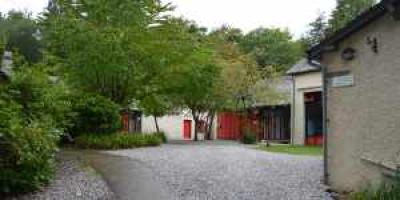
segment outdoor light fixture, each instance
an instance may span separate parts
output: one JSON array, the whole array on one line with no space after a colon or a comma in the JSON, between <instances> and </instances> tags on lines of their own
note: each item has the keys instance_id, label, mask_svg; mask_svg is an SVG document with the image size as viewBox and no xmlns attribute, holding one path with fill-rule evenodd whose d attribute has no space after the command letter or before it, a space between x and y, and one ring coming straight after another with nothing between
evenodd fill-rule
<instances>
[{"instance_id":1,"label":"outdoor light fixture","mask_svg":"<svg viewBox=\"0 0 400 200\"><path fill-rule=\"evenodd\" d=\"M367 39L367 43L371 48L373 52L377 54L378 52L378 42L376 37L372 37L372 38L368 36Z\"/></svg>"},{"instance_id":2,"label":"outdoor light fixture","mask_svg":"<svg viewBox=\"0 0 400 200\"><path fill-rule=\"evenodd\" d=\"M349 61L354 59L355 57L356 50L352 48L345 48L342 52L342 54L341 55L343 60Z\"/></svg>"}]
</instances>

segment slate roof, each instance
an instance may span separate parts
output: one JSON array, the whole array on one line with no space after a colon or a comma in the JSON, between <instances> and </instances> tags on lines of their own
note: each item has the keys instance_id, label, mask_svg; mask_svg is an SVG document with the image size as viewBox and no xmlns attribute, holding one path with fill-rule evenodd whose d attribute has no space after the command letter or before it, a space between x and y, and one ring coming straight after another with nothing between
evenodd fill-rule
<instances>
[{"instance_id":1,"label":"slate roof","mask_svg":"<svg viewBox=\"0 0 400 200\"><path fill-rule=\"evenodd\" d=\"M321 67L320 64L315 61L309 62L308 59L304 58L303 58L290 69L286 72L289 75L293 75L310 72L316 72L321 71Z\"/></svg>"}]
</instances>

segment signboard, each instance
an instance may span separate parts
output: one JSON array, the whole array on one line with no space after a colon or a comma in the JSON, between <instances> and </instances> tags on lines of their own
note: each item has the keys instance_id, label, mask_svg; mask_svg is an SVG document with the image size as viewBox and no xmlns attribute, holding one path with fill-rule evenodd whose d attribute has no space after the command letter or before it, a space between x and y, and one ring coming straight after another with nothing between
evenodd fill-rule
<instances>
[{"instance_id":1,"label":"signboard","mask_svg":"<svg viewBox=\"0 0 400 200\"><path fill-rule=\"evenodd\" d=\"M332 78L332 87L350 87L354 85L354 76L351 74L346 74L342 75L334 76Z\"/></svg>"}]
</instances>

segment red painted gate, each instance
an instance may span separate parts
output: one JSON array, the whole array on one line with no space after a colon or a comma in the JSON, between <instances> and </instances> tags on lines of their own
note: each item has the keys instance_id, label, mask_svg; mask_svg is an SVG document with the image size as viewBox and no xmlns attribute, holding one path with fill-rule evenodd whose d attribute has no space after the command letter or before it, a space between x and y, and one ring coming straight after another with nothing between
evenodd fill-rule
<instances>
[{"instance_id":1,"label":"red painted gate","mask_svg":"<svg viewBox=\"0 0 400 200\"><path fill-rule=\"evenodd\" d=\"M184 120L183 127L183 133L184 139L191 139L192 121L190 120Z\"/></svg>"},{"instance_id":2,"label":"red painted gate","mask_svg":"<svg viewBox=\"0 0 400 200\"><path fill-rule=\"evenodd\" d=\"M236 140L240 138L240 128L241 122L240 117L237 113L231 112L227 112L223 113L219 113L218 118L218 123L217 137L218 139L229 140Z\"/></svg>"}]
</instances>

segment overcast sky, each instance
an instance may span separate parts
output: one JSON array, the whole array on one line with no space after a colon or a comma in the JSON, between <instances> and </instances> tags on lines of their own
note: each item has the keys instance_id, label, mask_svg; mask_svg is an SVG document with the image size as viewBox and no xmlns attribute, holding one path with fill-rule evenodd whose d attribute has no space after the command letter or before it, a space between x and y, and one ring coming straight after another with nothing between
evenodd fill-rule
<instances>
[{"instance_id":1,"label":"overcast sky","mask_svg":"<svg viewBox=\"0 0 400 200\"><path fill-rule=\"evenodd\" d=\"M212 29L224 25L230 25L234 27L240 28L246 32L259 27L274 27L287 28L297 37L301 36L305 31L309 22L316 18L319 12L324 12L329 14L334 7L336 0L161 0L164 2L171 2L176 6L175 15L179 16L183 16L188 19L196 21L200 25ZM0 0L0 11L4 13L12 9L22 10L26 10L35 14L40 13L47 4L48 0Z\"/></svg>"}]
</instances>

